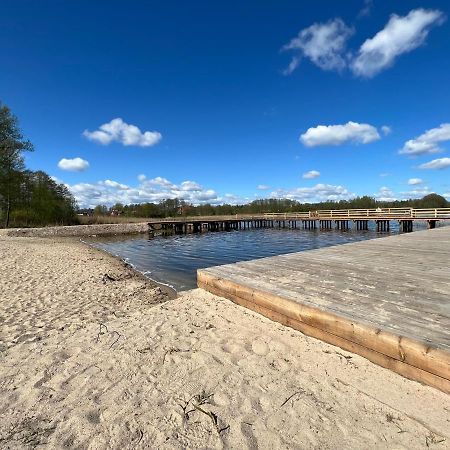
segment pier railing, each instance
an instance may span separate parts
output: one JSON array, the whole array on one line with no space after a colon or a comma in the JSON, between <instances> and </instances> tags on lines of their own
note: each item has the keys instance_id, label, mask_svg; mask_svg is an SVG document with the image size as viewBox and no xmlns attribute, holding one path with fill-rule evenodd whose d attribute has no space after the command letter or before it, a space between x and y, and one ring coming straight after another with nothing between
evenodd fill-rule
<instances>
[{"instance_id":1,"label":"pier railing","mask_svg":"<svg viewBox=\"0 0 450 450\"><path fill-rule=\"evenodd\" d=\"M277 213L265 213L263 218L270 219L302 220L313 219L319 220L334 219L338 220L353 219L359 220L370 219L422 219L450 219L450 208L427 208L423 209L407 208L377 208L375 209L320 210L305 212Z\"/></svg>"}]
</instances>

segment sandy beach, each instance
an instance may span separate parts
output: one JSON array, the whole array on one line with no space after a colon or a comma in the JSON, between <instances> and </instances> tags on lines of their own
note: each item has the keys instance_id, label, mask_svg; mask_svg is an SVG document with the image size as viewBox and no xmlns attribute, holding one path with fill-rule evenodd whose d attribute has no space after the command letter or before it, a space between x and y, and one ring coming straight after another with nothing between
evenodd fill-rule
<instances>
[{"instance_id":1,"label":"sandy beach","mask_svg":"<svg viewBox=\"0 0 450 450\"><path fill-rule=\"evenodd\" d=\"M438 449L450 448L450 397L437 390L406 379L364 359L280 325L228 301L198 289L182 293L176 298L119 261L72 238L27 238L0 236L0 449L44 448L123 449L145 448L160 449L212 448L285 449L317 448Z\"/></svg>"}]
</instances>

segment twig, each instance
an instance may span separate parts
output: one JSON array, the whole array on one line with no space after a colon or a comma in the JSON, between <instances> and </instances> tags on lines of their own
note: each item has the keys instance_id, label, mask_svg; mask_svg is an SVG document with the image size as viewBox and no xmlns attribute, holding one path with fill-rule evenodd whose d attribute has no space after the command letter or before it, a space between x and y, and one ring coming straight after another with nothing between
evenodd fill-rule
<instances>
[{"instance_id":1,"label":"twig","mask_svg":"<svg viewBox=\"0 0 450 450\"><path fill-rule=\"evenodd\" d=\"M282 407L294 397L294 396L304 393L303 389L302 391L298 391L289 396L281 405L280 408Z\"/></svg>"},{"instance_id":2,"label":"twig","mask_svg":"<svg viewBox=\"0 0 450 450\"><path fill-rule=\"evenodd\" d=\"M430 431L429 435L426 436L426 446L430 448L430 444L438 444L443 442L446 440L445 438L441 436L437 436L437 435Z\"/></svg>"},{"instance_id":3,"label":"twig","mask_svg":"<svg viewBox=\"0 0 450 450\"><path fill-rule=\"evenodd\" d=\"M99 329L99 333L97 334L96 341L98 343L100 339L100 336L104 334L106 333L102 333L102 328L103 328L107 331L105 332L109 332L108 328L107 327L107 326L102 323L99 323L100 328Z\"/></svg>"},{"instance_id":4,"label":"twig","mask_svg":"<svg viewBox=\"0 0 450 450\"><path fill-rule=\"evenodd\" d=\"M117 338L112 343L109 348L111 349L120 339L122 336L119 332L114 330L110 332L109 331L108 327L104 324L103 323L99 323L99 331L96 337L96 342L98 343L100 340L100 336L105 334L108 333L112 335L117 335ZM102 331L105 330L107 331Z\"/></svg>"},{"instance_id":5,"label":"twig","mask_svg":"<svg viewBox=\"0 0 450 450\"><path fill-rule=\"evenodd\" d=\"M353 357L350 355L345 355L341 353L336 351L334 352L332 352L328 350L324 350L323 352L329 354L333 353L337 354L340 358L341 359L343 358L347 363L348 364L354 364L351 360Z\"/></svg>"},{"instance_id":6,"label":"twig","mask_svg":"<svg viewBox=\"0 0 450 450\"><path fill-rule=\"evenodd\" d=\"M112 331L111 334L117 334L117 337L115 341L111 344L109 348L111 349L114 345L115 344L117 343L122 336L121 334L116 331Z\"/></svg>"},{"instance_id":7,"label":"twig","mask_svg":"<svg viewBox=\"0 0 450 450\"><path fill-rule=\"evenodd\" d=\"M165 359L168 354L170 355L170 354L178 352L188 352L191 350L184 350L176 348L170 348L170 349L166 351L163 357L163 364L165 363Z\"/></svg>"},{"instance_id":8,"label":"twig","mask_svg":"<svg viewBox=\"0 0 450 450\"><path fill-rule=\"evenodd\" d=\"M137 349L138 352L142 354L143 354L147 353L153 349L151 347L147 347L142 349Z\"/></svg>"},{"instance_id":9,"label":"twig","mask_svg":"<svg viewBox=\"0 0 450 450\"><path fill-rule=\"evenodd\" d=\"M102 280L104 284L108 281L117 281L116 278L113 277L106 273L106 274L103 275Z\"/></svg>"},{"instance_id":10,"label":"twig","mask_svg":"<svg viewBox=\"0 0 450 450\"><path fill-rule=\"evenodd\" d=\"M137 431L139 432L139 436L138 440L135 445L134 447L137 447L142 440L144 435L143 431L140 429Z\"/></svg>"}]
</instances>

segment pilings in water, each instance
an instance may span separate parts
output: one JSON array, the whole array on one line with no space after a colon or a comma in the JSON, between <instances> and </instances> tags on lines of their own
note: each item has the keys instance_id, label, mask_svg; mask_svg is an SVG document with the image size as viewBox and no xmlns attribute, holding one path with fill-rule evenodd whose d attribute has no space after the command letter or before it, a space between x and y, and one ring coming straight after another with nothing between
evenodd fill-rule
<instances>
[{"instance_id":1,"label":"pilings in water","mask_svg":"<svg viewBox=\"0 0 450 450\"><path fill-rule=\"evenodd\" d=\"M335 220L336 229L339 230L349 230L349 220Z\"/></svg>"},{"instance_id":2,"label":"pilings in water","mask_svg":"<svg viewBox=\"0 0 450 450\"><path fill-rule=\"evenodd\" d=\"M383 231L384 232L390 231L390 221L388 220L376 220L376 228L377 232Z\"/></svg>"},{"instance_id":3,"label":"pilings in water","mask_svg":"<svg viewBox=\"0 0 450 450\"><path fill-rule=\"evenodd\" d=\"M413 230L413 221L411 220L400 220L399 222L400 230L403 232L412 232Z\"/></svg>"},{"instance_id":4,"label":"pilings in water","mask_svg":"<svg viewBox=\"0 0 450 450\"><path fill-rule=\"evenodd\" d=\"M316 220L302 220L302 225L303 229L316 229L317 227Z\"/></svg>"},{"instance_id":5,"label":"pilings in water","mask_svg":"<svg viewBox=\"0 0 450 450\"><path fill-rule=\"evenodd\" d=\"M327 229L328 230L333 228L332 224L332 220L320 220L319 223L320 229L325 230L323 229Z\"/></svg>"},{"instance_id":6,"label":"pilings in water","mask_svg":"<svg viewBox=\"0 0 450 450\"><path fill-rule=\"evenodd\" d=\"M395 219L383 218L376 219L354 218L283 218L235 218L193 219L179 220L181 219L155 221L148 223L150 233L160 232L163 234L178 234L199 233L207 231L215 232L264 228L295 229L299 228L311 230L331 230L334 228L337 230L346 231L352 228L360 231L369 229L369 222L373 220L377 232L390 232L390 221ZM399 228L401 232L412 232L414 219L408 219L398 218ZM436 228L438 219L428 219L426 221L430 229Z\"/></svg>"},{"instance_id":7,"label":"pilings in water","mask_svg":"<svg viewBox=\"0 0 450 450\"><path fill-rule=\"evenodd\" d=\"M368 225L369 221L367 220L355 220L354 223L356 227L357 230L368 230Z\"/></svg>"}]
</instances>

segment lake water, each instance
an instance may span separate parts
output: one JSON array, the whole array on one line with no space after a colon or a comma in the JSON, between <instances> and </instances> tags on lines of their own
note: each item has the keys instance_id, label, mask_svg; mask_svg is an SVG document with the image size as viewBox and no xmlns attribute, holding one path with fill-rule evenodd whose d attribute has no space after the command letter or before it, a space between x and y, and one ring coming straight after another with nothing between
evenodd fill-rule
<instances>
[{"instance_id":1,"label":"lake water","mask_svg":"<svg viewBox=\"0 0 450 450\"><path fill-rule=\"evenodd\" d=\"M121 258L132 265L136 269L155 281L169 285L178 291L196 288L196 269L288 253L308 250L381 237L398 232L395 228L389 233L378 233L372 230L366 231L351 230L347 231L331 230L327 231L295 229L270 229L266 228L241 231L221 232L212 232L197 234L162 236L152 237L148 235L114 237L110 238L98 238L91 244Z\"/></svg>"}]
</instances>

